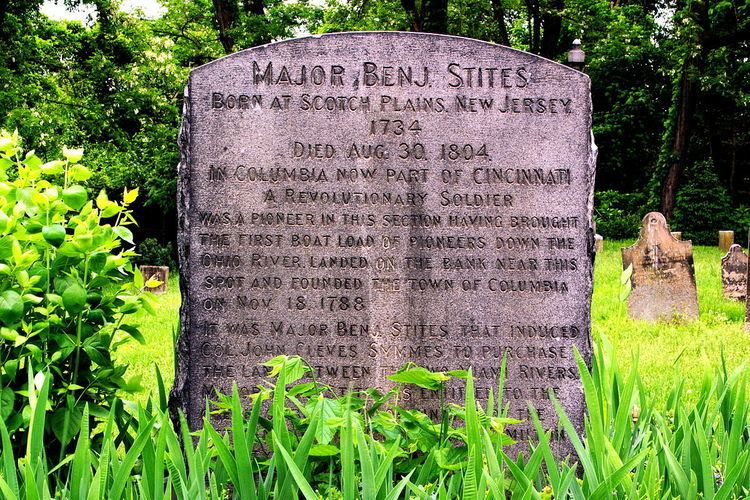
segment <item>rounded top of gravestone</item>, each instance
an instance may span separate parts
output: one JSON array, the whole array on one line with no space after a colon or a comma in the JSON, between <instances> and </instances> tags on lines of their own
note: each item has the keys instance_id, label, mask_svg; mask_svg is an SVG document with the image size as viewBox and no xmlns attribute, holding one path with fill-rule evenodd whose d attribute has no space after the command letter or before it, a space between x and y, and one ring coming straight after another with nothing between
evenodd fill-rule
<instances>
[{"instance_id":1,"label":"rounded top of gravestone","mask_svg":"<svg viewBox=\"0 0 750 500\"><path fill-rule=\"evenodd\" d=\"M643 217L642 223L645 228L647 224L650 226L658 225L662 226L667 227L666 219L662 213L658 212L650 212Z\"/></svg>"},{"instance_id":2,"label":"rounded top of gravestone","mask_svg":"<svg viewBox=\"0 0 750 500\"><path fill-rule=\"evenodd\" d=\"M732 244L729 249L727 253L722 257L722 263L727 261L736 259L743 260L746 256L741 245L739 244Z\"/></svg>"},{"instance_id":3,"label":"rounded top of gravestone","mask_svg":"<svg viewBox=\"0 0 750 500\"><path fill-rule=\"evenodd\" d=\"M641 239L645 239L648 241L654 241L660 239L671 239L678 241L671 233L670 229L663 214L659 212L650 212L644 216L640 233Z\"/></svg>"},{"instance_id":4,"label":"rounded top of gravestone","mask_svg":"<svg viewBox=\"0 0 750 500\"><path fill-rule=\"evenodd\" d=\"M283 52L295 55L315 53L316 48L329 50L339 48L344 62L353 57L351 50L356 49L366 56L393 55L395 47L409 46L407 52L424 61L430 61L433 54L451 52L463 58L467 56L484 59L497 55L496 61L499 65L509 59L526 60L530 63L541 63L559 70L569 76L590 82L589 76L571 67L535 54L486 41L451 35L428 33L393 31L355 31L314 35L279 41L242 50L207 63L192 70L192 75L232 63L236 59L267 52L274 53ZM549 75L538 75L547 81Z\"/></svg>"},{"instance_id":5,"label":"rounded top of gravestone","mask_svg":"<svg viewBox=\"0 0 750 500\"><path fill-rule=\"evenodd\" d=\"M742 253L742 246L739 244L732 244L729 249L728 253L730 254L735 253Z\"/></svg>"}]
</instances>

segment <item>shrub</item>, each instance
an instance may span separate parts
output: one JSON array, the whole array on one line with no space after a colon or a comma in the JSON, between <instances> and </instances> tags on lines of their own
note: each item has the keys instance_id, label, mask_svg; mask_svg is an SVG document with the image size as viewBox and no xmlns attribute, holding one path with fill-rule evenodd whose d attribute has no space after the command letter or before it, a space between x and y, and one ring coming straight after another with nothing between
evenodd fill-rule
<instances>
[{"instance_id":1,"label":"shrub","mask_svg":"<svg viewBox=\"0 0 750 500\"><path fill-rule=\"evenodd\" d=\"M596 223L597 232L607 239L628 239L638 237L642 219L647 212L646 207L646 196L642 193L623 193L616 191L600 191L595 193L595 204L594 219Z\"/></svg>"},{"instance_id":2,"label":"shrub","mask_svg":"<svg viewBox=\"0 0 750 500\"><path fill-rule=\"evenodd\" d=\"M673 218L670 223L674 230L683 232L683 238L692 240L693 244L704 245L716 245L718 240L718 230L732 229L734 209L731 198L721 182L711 160L697 161L689 166L684 173L681 186L677 194Z\"/></svg>"},{"instance_id":3,"label":"shrub","mask_svg":"<svg viewBox=\"0 0 750 500\"><path fill-rule=\"evenodd\" d=\"M744 206L740 206L733 211L728 229L733 230L735 234L735 242L742 245L744 248L748 248L748 241L750 238L750 207Z\"/></svg>"},{"instance_id":4,"label":"shrub","mask_svg":"<svg viewBox=\"0 0 750 500\"><path fill-rule=\"evenodd\" d=\"M136 260L138 264L161 266L166 266L172 269L176 268L174 243L170 242L162 244L155 238L146 238L138 244L136 248L138 255Z\"/></svg>"},{"instance_id":5,"label":"shrub","mask_svg":"<svg viewBox=\"0 0 750 500\"><path fill-rule=\"evenodd\" d=\"M150 305L142 290L146 284L131 262L134 252L123 247L132 244L132 234L128 226L135 222L128 208L137 196L137 191L125 191L121 203L109 199L103 190L93 200L82 183L91 176L89 170L80 163L83 150L64 150L65 159L45 162L32 152L23 153L18 135L2 131L0 137L0 350L3 362L0 374L0 415L17 450L24 449L33 406L33 385L47 374L50 417L43 439L48 453L59 448L61 455L79 428L86 405L93 416L106 417L118 391L133 388L125 378L126 366L115 363L111 355L114 349L128 337L144 340L138 329L123 323L123 317Z\"/></svg>"}]
</instances>

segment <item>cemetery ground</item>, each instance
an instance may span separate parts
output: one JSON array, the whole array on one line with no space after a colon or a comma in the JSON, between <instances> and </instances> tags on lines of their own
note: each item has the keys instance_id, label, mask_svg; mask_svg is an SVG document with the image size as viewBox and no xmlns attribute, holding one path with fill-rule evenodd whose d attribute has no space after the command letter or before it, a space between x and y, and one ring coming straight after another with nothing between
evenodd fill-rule
<instances>
[{"instance_id":1,"label":"cemetery ground","mask_svg":"<svg viewBox=\"0 0 750 500\"><path fill-rule=\"evenodd\" d=\"M687 399L694 399L706 376L711 376L720 369L723 357L729 371L741 366L750 356L750 339L744 329L744 303L725 299L722 294L720 260L723 254L717 247L696 246L694 250L695 268L701 319L695 321L656 323L630 320L627 316L627 303L619 300L621 265L620 248L631 245L632 241L608 241L595 262L595 281L592 308L592 336L595 343L603 339L612 345L623 373L627 373L634 359L638 358L638 370L648 395L658 407L664 403L670 390L679 382L684 382ZM177 331L180 300L179 284L176 273L171 273L168 293L156 297L156 318L142 310L130 320L140 325L145 337L145 346L133 341L121 347L118 353L119 359L130 364L128 377L140 377L143 388L156 387L153 364L158 365L166 384L171 385L174 376L172 344ZM136 400L145 401L149 393L144 388L137 396Z\"/></svg>"}]
</instances>

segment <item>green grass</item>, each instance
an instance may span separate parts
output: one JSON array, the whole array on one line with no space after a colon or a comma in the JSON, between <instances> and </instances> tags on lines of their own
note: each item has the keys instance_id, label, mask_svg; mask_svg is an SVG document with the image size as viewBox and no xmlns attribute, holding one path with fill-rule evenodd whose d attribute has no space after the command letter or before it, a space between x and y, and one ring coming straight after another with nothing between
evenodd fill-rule
<instances>
[{"instance_id":1,"label":"green grass","mask_svg":"<svg viewBox=\"0 0 750 500\"><path fill-rule=\"evenodd\" d=\"M684 382L688 397L695 394L705 376L713 374L721 365L722 352L730 371L743 364L746 359L750 359L750 336L744 330L745 307L743 303L724 299L722 293L720 260L723 254L717 247L695 247L694 254L700 314L699 321L679 323L654 323L630 320L627 316L626 304L619 301L621 265L620 249L633 242L606 241L604 252L597 257L595 268L595 283L592 307L592 332L595 339L606 336L613 345L623 368L627 371L634 356L638 356L639 371L648 393L662 403L673 384L681 378Z\"/></svg>"},{"instance_id":2,"label":"green grass","mask_svg":"<svg viewBox=\"0 0 750 500\"><path fill-rule=\"evenodd\" d=\"M724 299L722 295L720 265L721 251L714 247L695 247L695 260L701 319L695 322L654 324L627 319L626 304L619 302L619 280L621 269L620 249L632 242L606 241L604 252L598 256L595 268L595 283L592 310L592 329L595 340L604 334L613 345L621 366L627 370L636 354L639 358L639 371L649 395L663 404L669 390L677 380L684 380L688 398L699 388L705 376L711 375L720 367L722 351L730 372L750 358L750 335L744 331L744 303ZM133 342L122 347L118 353L119 359L130 364L128 376L141 376L144 388L156 388L153 365L158 364L166 383L171 386L174 374L172 335L177 327L180 298L178 280L174 272L169 281L169 292L156 297L157 318L142 311L131 319L132 323L139 324L146 339L146 346ZM135 399L145 401L147 393L145 389Z\"/></svg>"},{"instance_id":3,"label":"green grass","mask_svg":"<svg viewBox=\"0 0 750 500\"><path fill-rule=\"evenodd\" d=\"M174 378L174 359L173 336L178 330L179 307L181 302L178 274L171 271L168 283L168 290L165 294L155 295L155 306L158 316L154 317L144 310L127 319L129 323L140 327L146 342L144 346L133 340L121 346L116 353L117 360L130 365L125 378L136 377L141 377L142 391L136 395L135 400L144 403L150 393L156 393L157 386L154 369L154 364L158 365L167 388L171 388Z\"/></svg>"}]
</instances>

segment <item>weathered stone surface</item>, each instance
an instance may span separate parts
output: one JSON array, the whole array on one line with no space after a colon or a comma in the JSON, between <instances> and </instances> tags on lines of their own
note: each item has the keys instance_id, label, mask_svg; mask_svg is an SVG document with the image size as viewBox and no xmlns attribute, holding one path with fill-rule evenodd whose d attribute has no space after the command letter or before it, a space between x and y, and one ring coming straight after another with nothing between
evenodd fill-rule
<instances>
[{"instance_id":1,"label":"weathered stone surface","mask_svg":"<svg viewBox=\"0 0 750 500\"><path fill-rule=\"evenodd\" d=\"M391 386L385 377L409 361L437 370L473 367L479 400L485 400L497 381L502 355L509 356L505 392L513 416L526 419L528 401L540 410L544 426L554 428L557 420L547 394L553 390L577 426L582 426L583 394L573 349L590 356L590 304L594 242L592 219L595 152L588 76L531 54L473 40L439 35L395 33L347 33L291 40L243 51L193 70L187 85L179 173L179 247L183 292L175 401L181 401L192 427L199 425L206 395L237 382L242 392L252 392L266 371L258 364L278 354L301 355L311 364L317 377L337 390ZM437 395L410 387L400 402L437 415ZM529 422L509 429L521 442L534 433ZM446 393L450 401L463 400L461 384L452 384Z\"/></svg>"},{"instance_id":2,"label":"weathered stone surface","mask_svg":"<svg viewBox=\"0 0 750 500\"><path fill-rule=\"evenodd\" d=\"M168 289L169 266L161 266L141 265L139 268L143 276L144 280L155 279L162 282L158 287L150 288L149 291L156 294L164 294Z\"/></svg>"},{"instance_id":3,"label":"weathered stone surface","mask_svg":"<svg viewBox=\"0 0 750 500\"><path fill-rule=\"evenodd\" d=\"M633 265L632 282L632 291L628 300L628 309L631 318L651 321L669 321L676 318L693 319L699 316L691 241L679 241L670 232L663 215L657 212L651 212L644 217L639 239L633 246L622 249L623 270Z\"/></svg>"},{"instance_id":4,"label":"weathered stone surface","mask_svg":"<svg viewBox=\"0 0 750 500\"><path fill-rule=\"evenodd\" d=\"M728 253L721 259L722 271L722 282L724 297L736 300L745 300L747 295L748 257L743 251L741 245L733 244L729 249Z\"/></svg>"},{"instance_id":5,"label":"weathered stone surface","mask_svg":"<svg viewBox=\"0 0 750 500\"><path fill-rule=\"evenodd\" d=\"M734 243L734 231L718 231L719 248L723 251L728 252L730 248Z\"/></svg>"}]
</instances>

